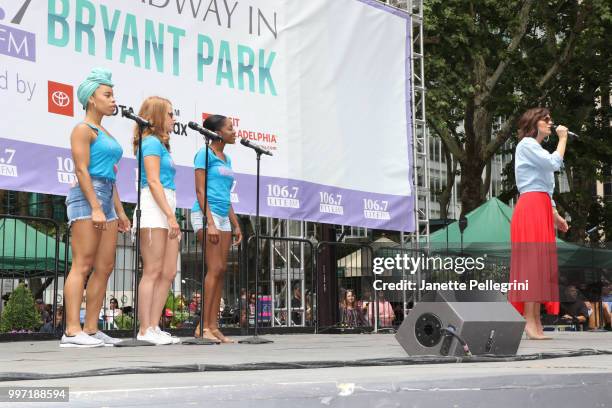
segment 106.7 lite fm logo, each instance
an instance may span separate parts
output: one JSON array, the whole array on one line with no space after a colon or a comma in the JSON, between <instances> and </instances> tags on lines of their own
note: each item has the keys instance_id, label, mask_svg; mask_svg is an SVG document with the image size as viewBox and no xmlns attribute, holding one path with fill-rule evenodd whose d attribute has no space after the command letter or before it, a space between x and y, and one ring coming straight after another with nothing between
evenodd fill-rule
<instances>
[{"instance_id":1,"label":"106.7 lite fm logo","mask_svg":"<svg viewBox=\"0 0 612 408\"><path fill-rule=\"evenodd\" d=\"M14 16L10 21L10 25L0 24L0 54L24 60L36 62L36 41L35 34L16 27L20 25L25 14L32 0L25 0ZM0 21L4 21L6 14L5 10L0 5Z\"/></svg>"}]
</instances>

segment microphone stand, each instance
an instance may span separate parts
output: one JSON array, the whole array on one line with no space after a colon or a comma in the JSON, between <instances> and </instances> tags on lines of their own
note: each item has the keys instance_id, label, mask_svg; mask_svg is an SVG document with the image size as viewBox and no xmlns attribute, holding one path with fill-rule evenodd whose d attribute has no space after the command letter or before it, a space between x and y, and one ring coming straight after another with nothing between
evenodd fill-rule
<instances>
[{"instance_id":1,"label":"microphone stand","mask_svg":"<svg viewBox=\"0 0 612 408\"><path fill-rule=\"evenodd\" d=\"M258 294L258 279L260 260L260 224L259 220L260 216L260 209L259 205L260 201L260 160L262 155L262 151L256 149L257 159L256 194L256 221L255 228L256 250L255 275L255 315L254 319L255 323L255 331L254 336L238 341L238 343L247 344L260 344L273 343L273 341L258 336L258 313L259 309L258 307L259 303ZM247 328L248 326L248 318L247 320Z\"/></svg>"},{"instance_id":2,"label":"microphone stand","mask_svg":"<svg viewBox=\"0 0 612 408\"><path fill-rule=\"evenodd\" d=\"M205 138L206 151L205 162L204 198L204 208L200 209L203 215L203 236L202 243L203 265L201 284L200 310L199 335L201 337L195 337L181 342L181 344L192 345L210 345L221 344L214 341L203 337L204 323L204 301L205 281L207 274L206 254L207 242L207 221L206 210L208 193L207 188L208 187L209 163L210 139L206 134L202 133Z\"/></svg>"},{"instance_id":3,"label":"microphone stand","mask_svg":"<svg viewBox=\"0 0 612 408\"><path fill-rule=\"evenodd\" d=\"M146 341L138 340L137 335L139 288L139 281L138 276L140 268L140 232L141 210L141 188L142 174L141 167L143 162L142 147L142 137L144 129L146 126L139 122L137 122L138 126L138 135L137 176L138 181L137 186L137 202L135 214L136 214L136 233L134 269L134 277L133 281L134 285L134 307L133 328L132 339L122 341L114 346L117 347L129 347L152 346L155 344Z\"/></svg>"}]
</instances>

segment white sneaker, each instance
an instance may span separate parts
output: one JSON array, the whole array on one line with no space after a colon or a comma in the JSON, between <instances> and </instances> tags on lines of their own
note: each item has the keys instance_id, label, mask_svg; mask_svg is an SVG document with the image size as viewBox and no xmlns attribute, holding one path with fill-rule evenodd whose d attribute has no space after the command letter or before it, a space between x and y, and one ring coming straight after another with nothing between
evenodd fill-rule
<instances>
[{"instance_id":1,"label":"white sneaker","mask_svg":"<svg viewBox=\"0 0 612 408\"><path fill-rule=\"evenodd\" d=\"M88 348L99 347L104 346L104 342L99 339L89 335L82 331L73 336L68 336L64 333L61 339L60 343L60 347L65 348L73 347L78 348Z\"/></svg>"},{"instance_id":2,"label":"white sneaker","mask_svg":"<svg viewBox=\"0 0 612 408\"><path fill-rule=\"evenodd\" d=\"M172 344L172 340L168 337L158 334L154 331L152 327L148 327L144 335L137 334L137 340L147 341L156 345L165 345Z\"/></svg>"},{"instance_id":3,"label":"white sneaker","mask_svg":"<svg viewBox=\"0 0 612 408\"><path fill-rule=\"evenodd\" d=\"M160 327L158 326L156 326L154 330L156 334L163 336L169 337L172 341L172 344L177 344L181 343L181 339L175 336L173 336L169 333L165 331L162 331Z\"/></svg>"},{"instance_id":4,"label":"white sneaker","mask_svg":"<svg viewBox=\"0 0 612 408\"><path fill-rule=\"evenodd\" d=\"M104 344L104 346L111 347L118 343L122 342L121 341L120 339L110 337L101 331L97 331L95 334L89 335L92 337L102 341Z\"/></svg>"}]
</instances>

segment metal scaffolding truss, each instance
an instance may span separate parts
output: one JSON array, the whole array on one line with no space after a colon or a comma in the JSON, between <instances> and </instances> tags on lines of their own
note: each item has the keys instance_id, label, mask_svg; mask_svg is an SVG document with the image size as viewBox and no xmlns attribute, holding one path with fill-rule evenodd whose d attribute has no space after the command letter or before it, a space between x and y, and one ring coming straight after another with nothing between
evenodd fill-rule
<instances>
[{"instance_id":1,"label":"metal scaffolding truss","mask_svg":"<svg viewBox=\"0 0 612 408\"><path fill-rule=\"evenodd\" d=\"M423 35L423 0L378 0L388 5L407 12L410 16L411 37L412 111L413 157L413 194L415 202L415 221L416 229L414 233L402 234L402 243L414 248L418 247L420 239L424 238L425 242L429 243L430 191L429 174L428 133L426 128L425 91L425 77Z\"/></svg>"}]
</instances>

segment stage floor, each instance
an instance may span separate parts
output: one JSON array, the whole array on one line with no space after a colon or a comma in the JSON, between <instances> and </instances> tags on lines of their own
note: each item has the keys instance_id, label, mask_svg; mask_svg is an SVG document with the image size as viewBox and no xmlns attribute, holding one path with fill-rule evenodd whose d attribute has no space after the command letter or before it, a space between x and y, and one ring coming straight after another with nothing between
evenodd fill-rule
<instances>
[{"instance_id":1,"label":"stage floor","mask_svg":"<svg viewBox=\"0 0 612 408\"><path fill-rule=\"evenodd\" d=\"M360 360L377 360L397 364L408 357L391 334L319 335L265 335L275 343L260 345L229 344L208 346L179 345L130 348L60 349L57 341L0 343L0 387L31 386L70 387L70 403L61 406L88 407L136 407L213 406L232 407L253 406L278 407L334 406L359 407L363 406L468 407L612 407L612 333L558 332L551 341L522 340L519 355L539 353L572 353L582 349L606 350L609 354L515 361L430 364L426 359L415 365L371 365ZM320 369L298 364L285 369L273 364L319 361ZM134 369L135 374L125 374L125 369ZM23 380L31 375L38 380ZM359 360L359 364L341 365ZM9 403L5 406L27 406ZM46 374L57 378L45 378Z\"/></svg>"}]
</instances>

